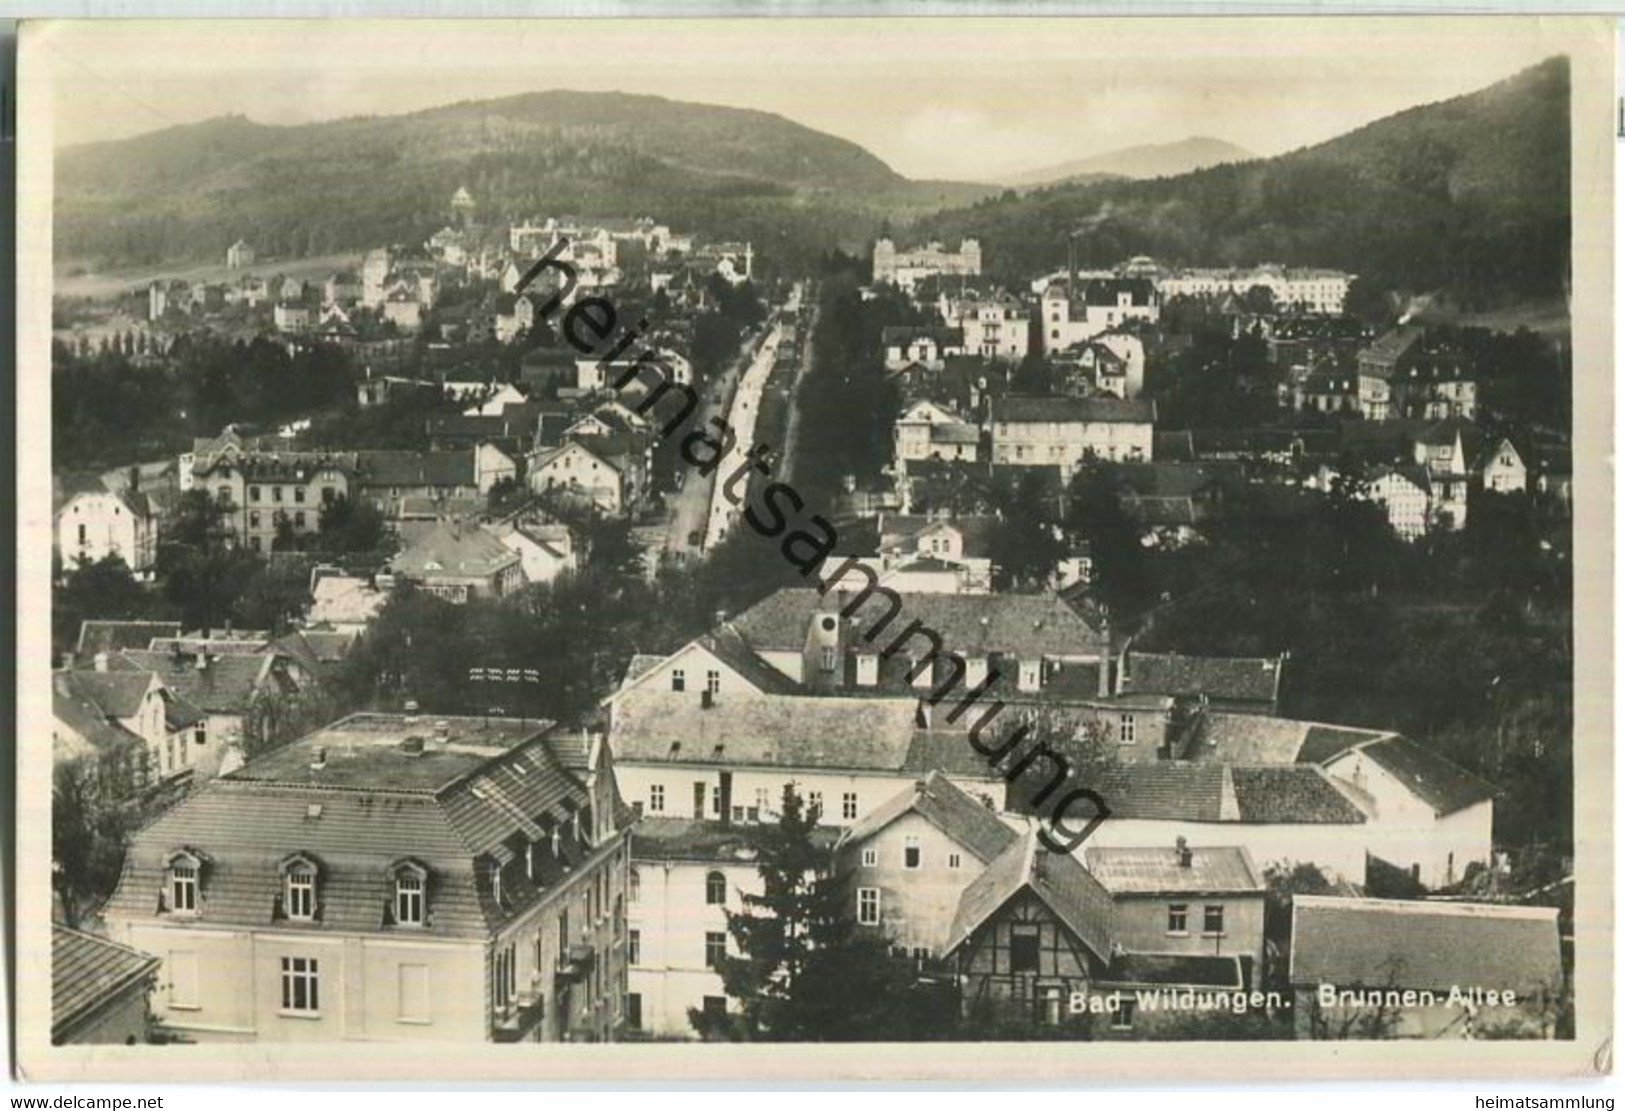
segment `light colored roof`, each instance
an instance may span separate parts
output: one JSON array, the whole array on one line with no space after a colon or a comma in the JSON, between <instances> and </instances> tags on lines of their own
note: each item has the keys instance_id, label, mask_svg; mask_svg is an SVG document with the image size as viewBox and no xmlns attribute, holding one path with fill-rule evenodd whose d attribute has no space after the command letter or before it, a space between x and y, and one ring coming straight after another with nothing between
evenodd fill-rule
<instances>
[{"instance_id":1,"label":"light colored roof","mask_svg":"<svg viewBox=\"0 0 1625 1111\"><path fill-rule=\"evenodd\" d=\"M393 558L390 565L396 573L411 576L453 575L487 577L520 560L520 556L489 532L479 528L440 524L418 536L403 552Z\"/></svg>"},{"instance_id":2,"label":"light colored roof","mask_svg":"<svg viewBox=\"0 0 1625 1111\"><path fill-rule=\"evenodd\" d=\"M695 697L673 698L670 692L638 690L626 691L619 699L610 736L611 747L619 764L667 763L717 765L733 767L822 768L898 773L905 766L914 732L916 701L911 699L774 696L723 697L708 709Z\"/></svg>"},{"instance_id":3,"label":"light colored roof","mask_svg":"<svg viewBox=\"0 0 1625 1111\"><path fill-rule=\"evenodd\" d=\"M1113 895L1184 894L1263 894L1265 886L1255 869L1246 849L1239 846L1189 847L1190 863L1182 866L1176 846L1134 848L1089 848L1085 850L1085 862L1090 873Z\"/></svg>"},{"instance_id":4,"label":"light colored roof","mask_svg":"<svg viewBox=\"0 0 1625 1111\"><path fill-rule=\"evenodd\" d=\"M318 581L313 592L313 600L308 619L312 625L329 624L356 624L369 622L375 618L387 600L387 596L363 579L340 576L326 576Z\"/></svg>"},{"instance_id":5,"label":"light colored roof","mask_svg":"<svg viewBox=\"0 0 1625 1111\"><path fill-rule=\"evenodd\" d=\"M1358 746L1358 753L1368 757L1434 809L1438 815L1444 816L1494 797L1497 790L1486 781L1417 743L1399 736L1392 736Z\"/></svg>"},{"instance_id":6,"label":"light colored roof","mask_svg":"<svg viewBox=\"0 0 1625 1111\"><path fill-rule=\"evenodd\" d=\"M130 718L138 714L152 681L151 675L113 670L103 672L88 670L58 672L57 686L83 701L94 705L109 718Z\"/></svg>"},{"instance_id":7,"label":"light colored roof","mask_svg":"<svg viewBox=\"0 0 1625 1111\"><path fill-rule=\"evenodd\" d=\"M989 808L972 799L956 786L940 771L933 770L924 778L884 802L846 832L841 841L841 845L858 844L880 832L905 814L916 813L986 863L994 860L1018 835Z\"/></svg>"},{"instance_id":8,"label":"light colored roof","mask_svg":"<svg viewBox=\"0 0 1625 1111\"><path fill-rule=\"evenodd\" d=\"M1528 995L1544 987L1555 991L1562 985L1557 909L1494 904L1298 896L1294 896L1290 981L1295 984L1329 984L1341 988L1427 989L1447 993L1454 986L1506 988Z\"/></svg>"},{"instance_id":9,"label":"light colored roof","mask_svg":"<svg viewBox=\"0 0 1625 1111\"><path fill-rule=\"evenodd\" d=\"M65 1039L80 1021L89 1017L105 1004L145 983L159 967L159 957L53 922L51 954L52 996L52 1042Z\"/></svg>"},{"instance_id":10,"label":"light colored roof","mask_svg":"<svg viewBox=\"0 0 1625 1111\"><path fill-rule=\"evenodd\" d=\"M1072 855L1047 851L1039 842L1036 830L1014 840L962 893L944 952L949 954L967 941L980 927L1023 890L1029 890L1044 903L1066 927L1104 962L1111 952L1113 908L1110 894Z\"/></svg>"},{"instance_id":11,"label":"light colored roof","mask_svg":"<svg viewBox=\"0 0 1625 1111\"><path fill-rule=\"evenodd\" d=\"M1389 732L1253 714L1210 710L1200 715L1182 754L1185 759L1205 763L1260 765L1325 762L1319 754L1331 755L1355 744L1393 735Z\"/></svg>"}]
</instances>

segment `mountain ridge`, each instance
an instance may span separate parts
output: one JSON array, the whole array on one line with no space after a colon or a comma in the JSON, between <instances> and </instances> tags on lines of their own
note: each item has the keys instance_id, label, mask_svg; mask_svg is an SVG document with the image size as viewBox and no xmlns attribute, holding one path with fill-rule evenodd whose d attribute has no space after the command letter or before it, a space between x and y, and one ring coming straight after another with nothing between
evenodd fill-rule
<instances>
[{"instance_id":1,"label":"mountain ridge","mask_svg":"<svg viewBox=\"0 0 1625 1111\"><path fill-rule=\"evenodd\" d=\"M1055 164L1004 178L1004 184L1020 188L1036 188L1076 182L1080 179L1116 177L1139 179L1174 176L1224 162L1235 162L1256 159L1257 155L1234 143L1208 136L1192 136L1174 142L1139 144Z\"/></svg>"}]
</instances>

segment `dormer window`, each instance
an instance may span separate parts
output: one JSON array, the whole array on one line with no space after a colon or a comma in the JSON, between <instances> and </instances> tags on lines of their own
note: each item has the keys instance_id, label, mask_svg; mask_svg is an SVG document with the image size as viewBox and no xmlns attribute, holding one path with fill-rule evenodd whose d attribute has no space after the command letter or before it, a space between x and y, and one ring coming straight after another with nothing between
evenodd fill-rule
<instances>
[{"instance_id":1,"label":"dormer window","mask_svg":"<svg viewBox=\"0 0 1625 1111\"><path fill-rule=\"evenodd\" d=\"M317 870L313 862L303 857L294 857L286 863L283 870L284 877L283 906L286 917L291 920L310 921L315 920L317 903L316 896Z\"/></svg>"},{"instance_id":2,"label":"dormer window","mask_svg":"<svg viewBox=\"0 0 1625 1111\"><path fill-rule=\"evenodd\" d=\"M168 882L171 912L196 915L199 906L200 862L195 856L181 852L170 859Z\"/></svg>"},{"instance_id":3,"label":"dormer window","mask_svg":"<svg viewBox=\"0 0 1625 1111\"><path fill-rule=\"evenodd\" d=\"M426 870L414 863L404 862L396 866L392 874L393 892L391 906L394 922L396 926L419 927L426 925Z\"/></svg>"}]
</instances>

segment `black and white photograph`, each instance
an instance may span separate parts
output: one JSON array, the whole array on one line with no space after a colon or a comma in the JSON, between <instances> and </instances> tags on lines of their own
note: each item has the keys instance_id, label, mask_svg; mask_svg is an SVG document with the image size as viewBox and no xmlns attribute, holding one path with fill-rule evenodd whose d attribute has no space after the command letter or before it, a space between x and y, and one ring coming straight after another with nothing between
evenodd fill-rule
<instances>
[{"instance_id":1,"label":"black and white photograph","mask_svg":"<svg viewBox=\"0 0 1625 1111\"><path fill-rule=\"evenodd\" d=\"M1612 218L1615 52L1611 20L1541 18L978 19L42 22L21 36L19 657L19 1044L25 1071L48 1079L615 1078L658 1075L1160 1076L1592 1076L1612 1070ZM886 1043L874 1060L816 1043Z\"/></svg>"}]
</instances>

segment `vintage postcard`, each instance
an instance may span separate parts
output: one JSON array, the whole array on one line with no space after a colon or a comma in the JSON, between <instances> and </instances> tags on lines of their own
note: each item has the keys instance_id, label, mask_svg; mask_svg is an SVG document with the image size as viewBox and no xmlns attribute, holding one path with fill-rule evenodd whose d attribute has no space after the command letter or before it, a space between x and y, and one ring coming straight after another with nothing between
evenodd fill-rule
<instances>
[{"instance_id":1,"label":"vintage postcard","mask_svg":"<svg viewBox=\"0 0 1625 1111\"><path fill-rule=\"evenodd\" d=\"M980 1079L1593 1076L1612 1071L1612 394L1614 26L1607 18L1045 19L992 18L32 23L21 39L19 956L20 1070L30 1080L837 1078Z\"/></svg>"}]
</instances>

